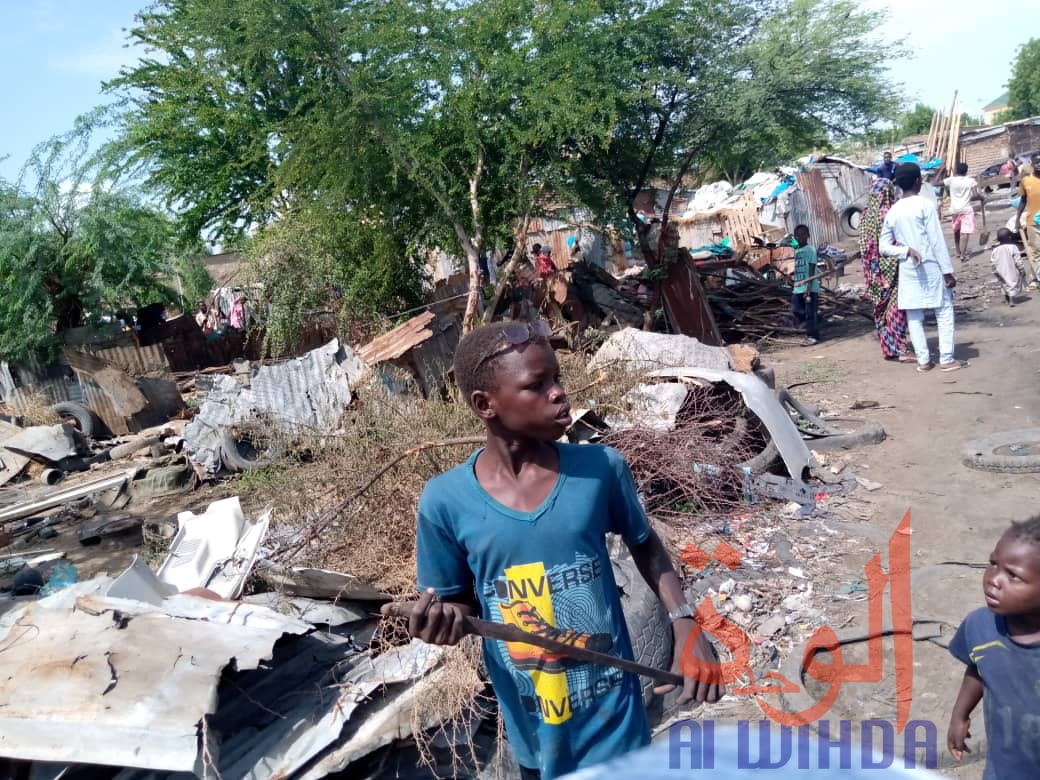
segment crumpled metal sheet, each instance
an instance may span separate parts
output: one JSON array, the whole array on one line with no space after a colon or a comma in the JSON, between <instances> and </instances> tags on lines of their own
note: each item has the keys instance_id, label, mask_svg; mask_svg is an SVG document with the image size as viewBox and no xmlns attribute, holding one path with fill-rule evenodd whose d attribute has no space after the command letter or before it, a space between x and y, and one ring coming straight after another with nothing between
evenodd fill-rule
<instances>
[{"instance_id":1,"label":"crumpled metal sheet","mask_svg":"<svg viewBox=\"0 0 1040 780\"><path fill-rule=\"evenodd\" d=\"M449 670L443 666L434 670L403 690L395 697L371 701L347 724L347 728L337 744L302 774L300 780L316 780L345 769L349 764L394 741L411 735L415 710L424 698L434 694L444 683ZM433 722L425 722L420 725L424 728L433 726Z\"/></svg>"},{"instance_id":2,"label":"crumpled metal sheet","mask_svg":"<svg viewBox=\"0 0 1040 780\"><path fill-rule=\"evenodd\" d=\"M5 449L28 456L35 455L56 462L78 454L72 426L67 424L56 424L47 426L31 426L7 438L2 445Z\"/></svg>"},{"instance_id":3,"label":"crumpled metal sheet","mask_svg":"<svg viewBox=\"0 0 1040 780\"><path fill-rule=\"evenodd\" d=\"M334 429L353 397L352 391L367 370L353 350L335 340L292 360L260 366L247 389L228 376L214 377L208 396L195 417L184 429L183 435L190 457L209 473L214 474L221 468L219 448L223 431L233 425L249 421L265 420L290 431L328 432Z\"/></svg>"},{"instance_id":4,"label":"crumpled metal sheet","mask_svg":"<svg viewBox=\"0 0 1040 780\"><path fill-rule=\"evenodd\" d=\"M310 684L305 695L295 694L299 706L273 722L261 732L250 735L237 732L221 746L221 776L255 780L273 780L292 776L320 756L304 777L323 777L388 743L387 729L373 729L377 722L394 724L393 734L407 735L416 696L427 690L426 676L440 661L445 649L413 640L410 644L376 657L364 656L332 687ZM397 692L369 701L370 695L382 686L413 682L420 681Z\"/></svg>"},{"instance_id":5,"label":"crumpled metal sheet","mask_svg":"<svg viewBox=\"0 0 1040 780\"><path fill-rule=\"evenodd\" d=\"M0 755L11 758L64 763L90 763L186 772L202 770L197 727L204 715L215 711L221 671L233 661L237 669L252 669L271 657L274 645L281 636L309 632L310 625L257 605L215 601L181 594L168 597L160 606L102 595L112 580L103 576L73 586L0 617L0 636L5 674L0 682Z\"/></svg>"}]
</instances>

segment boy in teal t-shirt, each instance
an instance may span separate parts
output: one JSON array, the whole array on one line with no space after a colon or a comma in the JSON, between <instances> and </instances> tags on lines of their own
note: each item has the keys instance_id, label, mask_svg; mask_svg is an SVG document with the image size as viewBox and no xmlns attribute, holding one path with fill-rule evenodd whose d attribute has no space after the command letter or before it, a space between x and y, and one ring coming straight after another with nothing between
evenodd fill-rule
<instances>
[{"instance_id":1,"label":"boy in teal t-shirt","mask_svg":"<svg viewBox=\"0 0 1040 780\"><path fill-rule=\"evenodd\" d=\"M460 466L429 481L420 500L417 537L418 585L424 592L411 611L409 633L428 642L451 645L460 641L464 614L511 625L630 660L634 657L606 544L606 533L618 533L630 549L638 568L673 618L674 669L678 670L686 640L695 625L670 558L639 504L631 472L620 454L605 446L556 443L572 421L555 354L547 342L548 326L541 321L497 323L474 330L461 341L455 356L455 377L464 397L486 426L487 444ZM527 644L485 640L484 657L505 722L508 738L525 780L555 777L611 759L650 742L638 678L613 668L581 663ZM680 700L716 701L720 694L718 678L687 679ZM702 631L692 643L692 658L712 664L718 658Z\"/></svg>"},{"instance_id":2,"label":"boy in teal t-shirt","mask_svg":"<svg viewBox=\"0 0 1040 780\"><path fill-rule=\"evenodd\" d=\"M797 243L793 281L792 311L797 321L805 326L806 336L801 346L810 346L816 344L820 338L817 319L820 288L820 280L815 278L818 260L816 249L809 245L810 234L807 225L799 225L795 228L794 236Z\"/></svg>"}]
</instances>

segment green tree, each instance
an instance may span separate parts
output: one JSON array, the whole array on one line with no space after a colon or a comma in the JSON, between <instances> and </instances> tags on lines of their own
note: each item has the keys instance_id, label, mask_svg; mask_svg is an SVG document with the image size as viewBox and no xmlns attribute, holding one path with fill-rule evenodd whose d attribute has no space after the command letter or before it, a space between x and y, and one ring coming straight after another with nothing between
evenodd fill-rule
<instances>
[{"instance_id":1,"label":"green tree","mask_svg":"<svg viewBox=\"0 0 1040 780\"><path fill-rule=\"evenodd\" d=\"M922 103L917 103L913 109L904 112L897 118L895 132L896 138L901 139L914 135L927 134L930 130L937 110Z\"/></svg>"},{"instance_id":2,"label":"green tree","mask_svg":"<svg viewBox=\"0 0 1040 780\"><path fill-rule=\"evenodd\" d=\"M166 215L144 203L134 192L114 189L111 183L91 178L92 167L84 160L84 148L73 134L64 139L56 139L38 148L17 183L0 182L0 290L0 356L14 360L54 348L56 331L88 323L121 307L176 302L177 296L171 285L176 257L174 224Z\"/></svg>"},{"instance_id":3,"label":"green tree","mask_svg":"<svg viewBox=\"0 0 1040 780\"><path fill-rule=\"evenodd\" d=\"M533 0L479 0L467 3L379 0L352 4L346 9L331 0L247 0L219 5L201 0L165 0L140 16L130 36L157 54L108 85L129 101L122 147L124 163L139 163L153 185L185 216L187 229L239 234L278 217L308 222L331 213L365 215L366 224L399 238L398 251L424 242L453 250L466 258L472 279L466 324L473 322L479 299L477 255L488 240L518 233L546 190L562 191L567 186L568 149L609 136L614 98L586 50L605 51L599 26L601 3L585 1L547 5ZM371 255L347 256L360 245L350 242L320 251L353 268L361 268ZM338 241L342 234L330 229L321 233Z\"/></svg>"},{"instance_id":4,"label":"green tree","mask_svg":"<svg viewBox=\"0 0 1040 780\"><path fill-rule=\"evenodd\" d=\"M1012 76L1008 84L1010 109L1013 119L1021 119L1040 115L1040 39L1032 39L1019 49L1012 67Z\"/></svg>"},{"instance_id":5,"label":"green tree","mask_svg":"<svg viewBox=\"0 0 1040 780\"><path fill-rule=\"evenodd\" d=\"M618 123L608 148L585 156L586 198L592 203L600 192L608 196L599 204L612 213L627 212L644 254L652 264L662 262L664 246L652 247L652 227L636 217L635 201L655 181L665 180L668 190L665 213L681 183L724 173L738 180L763 167L779 164L827 139L866 128L892 112L896 96L875 66L885 51L874 33L882 17L848 0L789 0L780 4L734 0L668 1L626 4L612 32L623 57L638 67L604 71L618 76Z\"/></svg>"}]
</instances>

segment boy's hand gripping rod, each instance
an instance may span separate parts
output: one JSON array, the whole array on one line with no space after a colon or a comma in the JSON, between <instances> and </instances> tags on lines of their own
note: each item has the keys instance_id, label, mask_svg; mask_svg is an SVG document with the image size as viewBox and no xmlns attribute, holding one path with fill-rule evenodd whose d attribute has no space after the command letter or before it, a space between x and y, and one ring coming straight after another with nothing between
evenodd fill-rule
<instances>
[{"instance_id":1,"label":"boy's hand gripping rod","mask_svg":"<svg viewBox=\"0 0 1040 780\"><path fill-rule=\"evenodd\" d=\"M524 643L536 646L554 653L562 654L578 661L616 668L649 678L662 685L674 685L682 688L685 679L680 675L657 669L604 653L582 648L575 645L524 631L516 626L500 624L468 616L463 616L463 633L479 636L486 639ZM413 602L397 602L390 605L391 614L396 617L407 618L411 616Z\"/></svg>"}]
</instances>

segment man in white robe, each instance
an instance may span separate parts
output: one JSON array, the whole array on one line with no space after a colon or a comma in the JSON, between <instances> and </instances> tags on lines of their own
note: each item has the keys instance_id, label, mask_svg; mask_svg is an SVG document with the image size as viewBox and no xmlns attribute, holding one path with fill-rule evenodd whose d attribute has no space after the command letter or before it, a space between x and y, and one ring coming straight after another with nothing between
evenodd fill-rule
<instances>
[{"instance_id":1,"label":"man in white robe","mask_svg":"<svg viewBox=\"0 0 1040 780\"><path fill-rule=\"evenodd\" d=\"M933 366L924 328L925 312L930 309L935 311L939 340L939 367L941 371L955 371L963 366L954 357L954 312L952 291L956 283L948 251L934 203L920 194L922 183L920 168L914 163L904 163L895 170L894 182L903 191L902 198L891 207L884 220L878 248L882 255L899 258L898 307L907 312L908 330L918 361L918 372L931 371Z\"/></svg>"}]
</instances>

